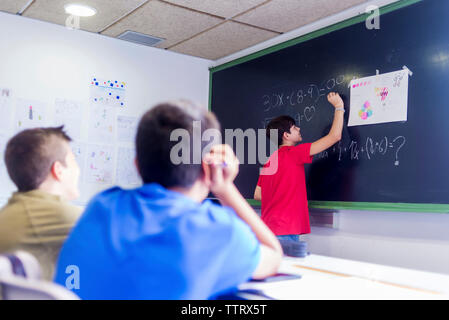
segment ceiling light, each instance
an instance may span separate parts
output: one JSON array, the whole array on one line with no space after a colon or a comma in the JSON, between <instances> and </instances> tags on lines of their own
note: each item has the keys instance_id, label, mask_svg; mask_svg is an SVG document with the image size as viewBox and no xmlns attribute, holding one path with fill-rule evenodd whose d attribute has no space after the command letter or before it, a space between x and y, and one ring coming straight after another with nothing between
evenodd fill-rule
<instances>
[{"instance_id":1,"label":"ceiling light","mask_svg":"<svg viewBox=\"0 0 449 320\"><path fill-rule=\"evenodd\" d=\"M65 12L68 14L75 15L73 16L87 17L95 15L97 12L95 8L86 5L76 4L68 4L64 6Z\"/></svg>"}]
</instances>

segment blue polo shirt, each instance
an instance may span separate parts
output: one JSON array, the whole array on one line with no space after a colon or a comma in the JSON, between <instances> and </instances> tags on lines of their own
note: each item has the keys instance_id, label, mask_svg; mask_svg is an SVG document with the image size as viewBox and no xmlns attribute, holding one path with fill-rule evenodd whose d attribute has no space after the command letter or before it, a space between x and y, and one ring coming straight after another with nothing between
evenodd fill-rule
<instances>
[{"instance_id":1,"label":"blue polo shirt","mask_svg":"<svg viewBox=\"0 0 449 320\"><path fill-rule=\"evenodd\" d=\"M147 184L137 189L125 190L116 187L101 193L92 200L78 223L72 231L62 249L58 261L55 282L68 287L82 299L208 299L218 294L234 290L236 286L250 278L260 260L260 245L253 232L236 214L232 209L215 205L209 200L199 203L177 192L168 190L157 184Z\"/></svg>"}]
</instances>

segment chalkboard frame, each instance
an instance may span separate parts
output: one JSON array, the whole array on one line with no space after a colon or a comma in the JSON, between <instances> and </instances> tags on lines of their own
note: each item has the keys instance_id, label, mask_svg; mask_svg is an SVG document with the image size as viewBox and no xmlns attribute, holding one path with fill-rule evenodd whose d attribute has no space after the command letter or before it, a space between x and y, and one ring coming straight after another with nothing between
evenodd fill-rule
<instances>
[{"instance_id":1,"label":"chalkboard frame","mask_svg":"<svg viewBox=\"0 0 449 320\"><path fill-rule=\"evenodd\" d=\"M322 36L327 34L365 21L370 16L370 12L362 14L298 37L262 50L256 52L229 62L210 68L209 87L209 110L212 111L212 105L213 75L215 73L272 53ZM340 210L380 211L395 212L412 212L435 213L449 213L449 204L426 204L404 203L366 202L346 202L324 201L309 201L309 208ZM415 4L424 0L402 0L379 8L380 14L381 15ZM260 206L261 202L251 199L247 199L248 203L253 206Z\"/></svg>"}]
</instances>

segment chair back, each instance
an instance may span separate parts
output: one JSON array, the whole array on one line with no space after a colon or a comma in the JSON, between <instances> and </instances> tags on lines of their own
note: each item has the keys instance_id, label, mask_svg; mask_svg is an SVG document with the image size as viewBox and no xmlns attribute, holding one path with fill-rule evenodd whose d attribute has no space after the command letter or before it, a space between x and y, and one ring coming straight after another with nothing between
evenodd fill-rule
<instances>
[{"instance_id":1,"label":"chair back","mask_svg":"<svg viewBox=\"0 0 449 320\"><path fill-rule=\"evenodd\" d=\"M7 300L79 300L78 296L62 286L56 284L51 282L41 280L41 269L39 263L35 257L27 252L20 251L12 254L0 255L0 299Z\"/></svg>"}]
</instances>

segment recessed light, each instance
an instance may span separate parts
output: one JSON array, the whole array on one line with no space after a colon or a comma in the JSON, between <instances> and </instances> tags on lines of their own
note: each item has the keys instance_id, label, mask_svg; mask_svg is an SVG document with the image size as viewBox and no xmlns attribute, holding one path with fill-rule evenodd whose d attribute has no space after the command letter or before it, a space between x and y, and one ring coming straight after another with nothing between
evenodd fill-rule
<instances>
[{"instance_id":1,"label":"recessed light","mask_svg":"<svg viewBox=\"0 0 449 320\"><path fill-rule=\"evenodd\" d=\"M75 15L73 16L87 17L95 15L97 12L95 8L86 5L78 4L68 4L64 6L65 12L68 14Z\"/></svg>"}]
</instances>

